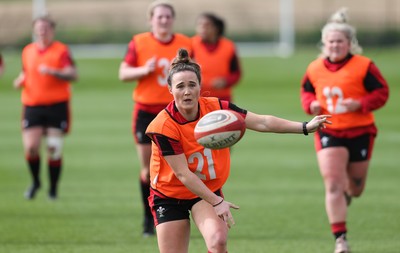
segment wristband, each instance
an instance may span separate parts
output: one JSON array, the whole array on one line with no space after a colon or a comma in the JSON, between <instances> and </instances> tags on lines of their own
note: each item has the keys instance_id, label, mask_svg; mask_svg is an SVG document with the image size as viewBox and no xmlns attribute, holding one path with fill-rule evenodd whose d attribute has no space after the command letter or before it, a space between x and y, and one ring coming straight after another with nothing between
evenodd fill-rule
<instances>
[{"instance_id":1,"label":"wristband","mask_svg":"<svg viewBox=\"0 0 400 253\"><path fill-rule=\"evenodd\" d=\"M213 205L213 207L215 207L221 204L224 200L222 197L222 200L216 204Z\"/></svg>"},{"instance_id":2,"label":"wristband","mask_svg":"<svg viewBox=\"0 0 400 253\"><path fill-rule=\"evenodd\" d=\"M308 131L306 126L308 122L304 121L306 122L303 122L302 127L303 125L303 134L307 136L308 135Z\"/></svg>"}]
</instances>

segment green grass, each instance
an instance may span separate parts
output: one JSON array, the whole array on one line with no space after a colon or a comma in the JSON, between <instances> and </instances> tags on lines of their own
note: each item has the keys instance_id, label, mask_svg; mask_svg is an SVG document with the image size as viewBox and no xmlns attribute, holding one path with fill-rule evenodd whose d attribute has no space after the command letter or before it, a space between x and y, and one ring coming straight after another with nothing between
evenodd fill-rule
<instances>
[{"instance_id":1,"label":"green grass","mask_svg":"<svg viewBox=\"0 0 400 253\"><path fill-rule=\"evenodd\" d=\"M46 198L47 174L45 162L42 167L43 187L34 201L26 201L22 195L30 180L23 156L19 122L21 110L18 92L11 88L12 79L17 76L20 64L18 53L6 51L4 55L7 69L0 82L0 253L39 253L157 252L157 243L155 238L142 239L141 234L141 209L138 180L138 163L130 129L132 84L125 84L117 81L117 71L120 59L76 59L80 74L80 81L74 85L72 133L67 137L65 145L65 168L61 184L59 201L51 202ZM233 148L231 177L223 190L227 199L241 207L239 211L233 211L236 224L230 232L229 252L285 252L310 253L333 252L333 241L325 213L323 185L316 164L312 136L263 134L248 131L243 139ZM366 49L365 54L375 60L391 86L391 96L387 105L376 113L377 124L380 130L372 159L366 191L362 197L354 201L349 212L348 226L351 245L355 253L394 253L399 251L400 212L399 157L400 144L399 95L400 76L398 68L399 49ZM295 55L288 59L272 58L244 58L242 62L244 77L234 96L237 104L254 112L272 114L286 118L302 121L310 118L300 109L299 94L299 84L307 64L319 53L312 49L299 49ZM193 225L190 252L206 252L202 238Z\"/></svg>"}]
</instances>

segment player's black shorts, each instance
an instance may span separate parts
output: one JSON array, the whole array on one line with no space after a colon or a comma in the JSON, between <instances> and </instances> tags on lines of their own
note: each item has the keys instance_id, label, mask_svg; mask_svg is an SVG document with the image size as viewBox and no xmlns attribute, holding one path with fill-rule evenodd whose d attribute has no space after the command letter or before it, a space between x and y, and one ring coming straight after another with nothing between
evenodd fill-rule
<instances>
[{"instance_id":1,"label":"player's black shorts","mask_svg":"<svg viewBox=\"0 0 400 253\"><path fill-rule=\"evenodd\" d=\"M65 133L69 132L70 126L70 113L69 102L56 103L56 104L41 106L30 106L24 105L23 113L22 128L25 129L36 126L42 126L46 128L54 128L61 129Z\"/></svg>"},{"instance_id":2,"label":"player's black shorts","mask_svg":"<svg viewBox=\"0 0 400 253\"><path fill-rule=\"evenodd\" d=\"M132 131L136 142L142 144L147 144L151 143L151 140L145 133L148 126L151 122L157 115L157 114L150 113L142 110L138 110L133 112L137 114L133 116L133 118Z\"/></svg>"},{"instance_id":3,"label":"player's black shorts","mask_svg":"<svg viewBox=\"0 0 400 253\"><path fill-rule=\"evenodd\" d=\"M349 161L353 162L360 161L365 161L371 158L374 142L375 136L372 134L365 134L357 137L351 138L339 138L324 132L318 131L316 134L316 141L318 141L316 146L318 150L330 147L344 147L348 149L349 155Z\"/></svg>"},{"instance_id":4,"label":"player's black shorts","mask_svg":"<svg viewBox=\"0 0 400 253\"><path fill-rule=\"evenodd\" d=\"M135 103L132 114L132 132L136 143L141 144L150 144L151 140L145 133L148 126L151 122L158 114L158 113L164 109L167 105L163 104L147 105L139 103Z\"/></svg>"},{"instance_id":5,"label":"player's black shorts","mask_svg":"<svg viewBox=\"0 0 400 253\"><path fill-rule=\"evenodd\" d=\"M193 206L197 203L203 199L197 198L189 200L183 200L179 199L171 198L164 196L159 192L151 188L150 190L149 203L154 219L155 226L162 223L176 220L180 220L189 219L190 212ZM219 196L223 196L222 191L218 190L214 193Z\"/></svg>"}]
</instances>

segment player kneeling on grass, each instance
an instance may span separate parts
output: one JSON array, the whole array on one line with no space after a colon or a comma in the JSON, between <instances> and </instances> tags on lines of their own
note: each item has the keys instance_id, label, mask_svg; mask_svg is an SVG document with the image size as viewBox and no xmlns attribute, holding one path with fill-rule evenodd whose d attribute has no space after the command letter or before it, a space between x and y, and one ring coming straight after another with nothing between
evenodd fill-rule
<instances>
[{"instance_id":1,"label":"player kneeling on grass","mask_svg":"<svg viewBox=\"0 0 400 253\"><path fill-rule=\"evenodd\" d=\"M201 117L212 111L223 109L236 111L245 118L246 128L261 132L290 133L309 133L325 127L324 123L330 123L327 119L329 115L320 115L315 117L308 123L295 122L268 115L260 115L250 112L231 103L214 98L200 97L200 89L201 77L199 65L191 61L186 50L181 49L172 64L168 78L168 87L174 99L148 126L146 133L152 140L152 154L150 170L151 186L151 193L149 199L150 206L154 216L158 241L159 250L163 253L169 252L173 253L188 252L190 233L190 213L205 241L208 251L214 253L227 252L227 238L228 230L234 223L230 208L238 209L238 206L225 200L221 190L228 177L230 168L230 154L229 148L211 150L198 144L194 135L194 128Z\"/></svg>"}]
</instances>

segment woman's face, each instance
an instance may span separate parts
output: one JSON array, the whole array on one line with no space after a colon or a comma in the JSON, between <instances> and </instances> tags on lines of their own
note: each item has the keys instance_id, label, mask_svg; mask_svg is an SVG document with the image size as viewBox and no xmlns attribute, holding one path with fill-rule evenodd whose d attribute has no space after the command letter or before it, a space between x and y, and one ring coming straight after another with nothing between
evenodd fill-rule
<instances>
[{"instance_id":1,"label":"woman's face","mask_svg":"<svg viewBox=\"0 0 400 253\"><path fill-rule=\"evenodd\" d=\"M167 35L172 34L173 25L174 21L174 17L171 9L168 7L160 5L154 8L152 17L151 17L150 21L152 28L153 33L157 35Z\"/></svg>"},{"instance_id":2,"label":"woman's face","mask_svg":"<svg viewBox=\"0 0 400 253\"><path fill-rule=\"evenodd\" d=\"M34 34L37 41L42 42L40 43L48 44L53 41L54 35L54 29L52 28L50 23L44 20L38 20L34 23L33 30Z\"/></svg>"},{"instance_id":3,"label":"woman's face","mask_svg":"<svg viewBox=\"0 0 400 253\"><path fill-rule=\"evenodd\" d=\"M187 113L196 112L197 114L199 95L200 97L200 86L199 81L195 73L191 71L182 71L174 74L171 79L171 86L169 86L170 91L174 98L176 106L181 113Z\"/></svg>"},{"instance_id":4,"label":"woman's face","mask_svg":"<svg viewBox=\"0 0 400 253\"><path fill-rule=\"evenodd\" d=\"M347 38L343 32L337 31L332 31L328 32L324 40L324 51L325 53L332 62L338 62L344 59L348 54L350 50L350 42Z\"/></svg>"},{"instance_id":5,"label":"woman's face","mask_svg":"<svg viewBox=\"0 0 400 253\"><path fill-rule=\"evenodd\" d=\"M213 42L218 37L216 28L212 22L212 21L205 17L199 17L198 21L197 19L196 29L196 33L201 37L203 41L209 42Z\"/></svg>"}]
</instances>

